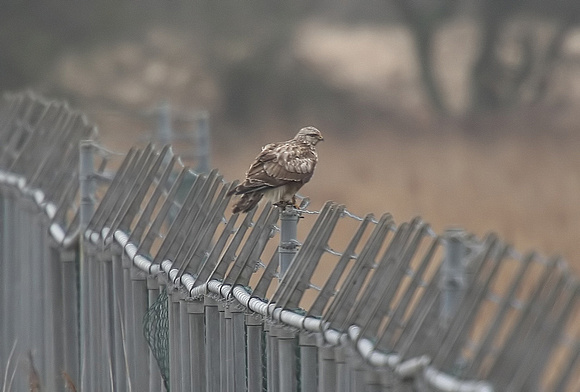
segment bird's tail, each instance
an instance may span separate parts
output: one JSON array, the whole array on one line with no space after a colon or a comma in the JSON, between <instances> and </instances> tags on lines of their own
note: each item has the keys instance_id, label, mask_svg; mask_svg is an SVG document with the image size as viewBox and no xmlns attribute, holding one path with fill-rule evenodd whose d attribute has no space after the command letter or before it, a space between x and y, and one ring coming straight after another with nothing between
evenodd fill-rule
<instances>
[{"instance_id":1,"label":"bird's tail","mask_svg":"<svg viewBox=\"0 0 580 392\"><path fill-rule=\"evenodd\" d=\"M242 195L242 196L235 204L233 208L233 213L235 214L239 212L243 212L246 213L254 208L258 203L262 199L263 195L262 193L247 193Z\"/></svg>"}]
</instances>

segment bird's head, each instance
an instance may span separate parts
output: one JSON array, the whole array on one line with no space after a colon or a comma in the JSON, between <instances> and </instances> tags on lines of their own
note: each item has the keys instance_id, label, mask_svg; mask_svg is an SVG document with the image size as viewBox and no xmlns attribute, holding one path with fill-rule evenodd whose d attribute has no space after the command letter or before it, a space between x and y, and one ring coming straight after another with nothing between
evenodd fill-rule
<instances>
[{"instance_id":1,"label":"bird's head","mask_svg":"<svg viewBox=\"0 0 580 392\"><path fill-rule=\"evenodd\" d=\"M297 134L294 139L314 146L320 141L323 141L324 139L319 130L312 126L308 126L301 129Z\"/></svg>"}]
</instances>

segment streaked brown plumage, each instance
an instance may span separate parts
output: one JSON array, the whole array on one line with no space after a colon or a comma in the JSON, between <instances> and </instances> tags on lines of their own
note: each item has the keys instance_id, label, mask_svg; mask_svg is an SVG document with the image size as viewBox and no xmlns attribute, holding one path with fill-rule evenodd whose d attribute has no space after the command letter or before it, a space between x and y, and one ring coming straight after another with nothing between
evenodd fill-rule
<instances>
[{"instance_id":1,"label":"streaked brown plumage","mask_svg":"<svg viewBox=\"0 0 580 392\"><path fill-rule=\"evenodd\" d=\"M245 180L228 193L228 196L234 194L243 196L235 203L232 213L247 212L254 208L264 196L277 205L282 206L295 203L295 194L302 186L310 180L313 174L318 158L315 145L324 139L319 130L310 126L301 129L294 138L284 142L272 143L265 146L247 171Z\"/></svg>"}]
</instances>

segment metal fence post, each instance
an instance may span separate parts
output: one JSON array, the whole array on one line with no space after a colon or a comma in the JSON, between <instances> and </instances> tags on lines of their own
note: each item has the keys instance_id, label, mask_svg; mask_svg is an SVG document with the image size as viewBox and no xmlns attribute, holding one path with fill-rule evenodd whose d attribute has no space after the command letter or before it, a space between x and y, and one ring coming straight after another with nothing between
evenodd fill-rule
<instances>
[{"instance_id":1,"label":"metal fence post","mask_svg":"<svg viewBox=\"0 0 580 392\"><path fill-rule=\"evenodd\" d=\"M300 216L300 212L291 206L287 206L280 214L280 233L279 256L279 275L281 280L290 266L298 250L299 244L297 237L297 224Z\"/></svg>"},{"instance_id":2,"label":"metal fence post","mask_svg":"<svg viewBox=\"0 0 580 392\"><path fill-rule=\"evenodd\" d=\"M317 392L317 374L318 352L316 344L316 336L302 332L299 336L299 343L301 356L300 369L301 378L300 382L301 392Z\"/></svg>"},{"instance_id":3,"label":"metal fence post","mask_svg":"<svg viewBox=\"0 0 580 392\"><path fill-rule=\"evenodd\" d=\"M236 307L233 303L229 303L226 309L226 327L227 337L226 341L227 347L231 351L227 357L231 367L228 377L229 385L233 388L227 390L234 391L246 391L246 369L247 365L246 361L245 344L245 329L244 320L245 316L242 310Z\"/></svg>"},{"instance_id":4,"label":"metal fence post","mask_svg":"<svg viewBox=\"0 0 580 392\"><path fill-rule=\"evenodd\" d=\"M157 361L154 355L150 351L149 356L149 392L155 392L162 391L163 380L161 374ZM160 293L160 285L158 280L153 276L147 276L148 302L148 307L151 307L152 305L157 299Z\"/></svg>"},{"instance_id":5,"label":"metal fence post","mask_svg":"<svg viewBox=\"0 0 580 392\"><path fill-rule=\"evenodd\" d=\"M175 293L180 296L179 307L179 365L181 369L181 391L187 391L192 390L193 386L191 378L191 362L190 347L191 343L189 333L189 326L188 301L182 292Z\"/></svg>"},{"instance_id":6,"label":"metal fence post","mask_svg":"<svg viewBox=\"0 0 580 392\"><path fill-rule=\"evenodd\" d=\"M125 348L126 374L126 383L129 388L127 389L132 389L135 384L134 361L134 336L132 332L135 328L134 314L132 310L134 305L132 296L133 294L131 276L131 261L125 253L121 253L121 260L123 269L122 284L123 290L122 297L123 303L122 307L123 311L121 322L124 331L125 341L124 349Z\"/></svg>"},{"instance_id":7,"label":"metal fence post","mask_svg":"<svg viewBox=\"0 0 580 392\"><path fill-rule=\"evenodd\" d=\"M224 331L225 335L222 335L222 339L221 341L225 346L225 354L222 358L222 363L225 357L225 368L225 388L223 383L222 386L222 390L225 391L232 392L243 389L245 386L240 387L236 384L237 380L236 373L236 351L235 353L236 346L234 336L234 325L231 305L231 302L227 302L224 306Z\"/></svg>"},{"instance_id":8,"label":"metal fence post","mask_svg":"<svg viewBox=\"0 0 580 392\"><path fill-rule=\"evenodd\" d=\"M179 347L181 343L179 332L180 328L179 317L179 299L180 293L172 286L167 286L168 296L169 338L169 388L173 391L181 391L181 377L183 376L181 373L180 356Z\"/></svg>"},{"instance_id":9,"label":"metal fence post","mask_svg":"<svg viewBox=\"0 0 580 392\"><path fill-rule=\"evenodd\" d=\"M18 341L19 348L21 352L27 350L31 341L30 331L31 323L27 316L30 306L30 300L27 288L27 276L29 269L29 256L24 252L23 239L27 234L24 212L19 204L15 202L15 225L16 235L14 239L14 254L15 260L21 260L21 263L16 263L16 293L20 303L15 306L15 337ZM15 386L16 390L25 388L24 379L19 380L17 376ZM27 376L23 367L22 367L19 374L21 378Z\"/></svg>"},{"instance_id":10,"label":"metal fence post","mask_svg":"<svg viewBox=\"0 0 580 392\"><path fill-rule=\"evenodd\" d=\"M267 391L272 392L279 392L279 373L278 348L277 329L271 324L266 324L266 346L267 368Z\"/></svg>"},{"instance_id":11,"label":"metal fence post","mask_svg":"<svg viewBox=\"0 0 580 392\"><path fill-rule=\"evenodd\" d=\"M206 348L204 324L204 304L202 300L196 299L187 302L187 309L189 320L189 337L190 341L189 354L191 358L191 365L188 371L191 375L191 383L195 390L201 392L206 391Z\"/></svg>"},{"instance_id":12,"label":"metal fence post","mask_svg":"<svg viewBox=\"0 0 580 392\"><path fill-rule=\"evenodd\" d=\"M465 286L465 267L464 260L466 253L466 247L463 240L464 234L464 230L457 228L451 228L446 230L445 236L446 242L445 254L441 271L442 273L440 285L441 293L440 320L440 326L444 328L448 327L458 308L463 297Z\"/></svg>"},{"instance_id":13,"label":"metal fence post","mask_svg":"<svg viewBox=\"0 0 580 392\"><path fill-rule=\"evenodd\" d=\"M247 377L248 392L261 392L263 388L263 351L264 349L262 341L263 327L263 322L250 314L246 315L247 335L246 334L247 342L247 368L248 372Z\"/></svg>"},{"instance_id":14,"label":"metal fence post","mask_svg":"<svg viewBox=\"0 0 580 392\"><path fill-rule=\"evenodd\" d=\"M277 334L278 346L279 378L279 392L293 392L297 391L296 362L296 336L294 332L289 330L280 328Z\"/></svg>"},{"instance_id":15,"label":"metal fence post","mask_svg":"<svg viewBox=\"0 0 580 392\"><path fill-rule=\"evenodd\" d=\"M350 389L347 389L347 391L358 391L365 390L365 377L364 362L357 354L354 347L349 347L346 349L347 353L346 360L347 368L350 369ZM337 360L338 363L338 357Z\"/></svg>"},{"instance_id":16,"label":"metal fence post","mask_svg":"<svg viewBox=\"0 0 580 392\"><path fill-rule=\"evenodd\" d=\"M63 307L62 287L67 286L77 286L70 282L62 282L62 271L63 265L59 250L51 240L48 234L46 236L46 249L45 251L48 256L50 269L49 271L50 279L46 287L47 298L51 301L50 310L53 314L49 316L45 310L45 319L50 329L45 338L52 340L52 353L47 347L48 359L53 361L52 368L53 388L56 389L57 380L60 380L60 373L63 371L70 372L65 367L65 345L64 341L65 337L64 333L65 327L63 323L63 317L64 313L72 310Z\"/></svg>"},{"instance_id":17,"label":"metal fence post","mask_svg":"<svg viewBox=\"0 0 580 392\"><path fill-rule=\"evenodd\" d=\"M335 360L335 355L333 347L321 347L319 350L319 367L320 371L319 386L319 391L324 392L333 392L337 391L337 384L336 380L337 372Z\"/></svg>"},{"instance_id":18,"label":"metal fence post","mask_svg":"<svg viewBox=\"0 0 580 392\"><path fill-rule=\"evenodd\" d=\"M44 293L44 287L47 283L46 276L46 264L42 253L42 235L43 231L40 218L39 211L34 203L27 200L23 206L26 210L28 229L27 227L28 234L26 238L33 246L28 246L28 253L29 257L28 264L30 268L28 278L30 283L36 283L36 289L40 293ZM47 297L41 294L40 297L35 299L31 292L29 293L30 305L30 335L31 339L28 343L33 351L35 367L42 378L53 377L53 375L48 376L44 345L46 328L43 309L47 306ZM39 325L44 325L45 328L35 328ZM45 379L43 383L50 387L50 383L47 383Z\"/></svg>"},{"instance_id":19,"label":"metal fence post","mask_svg":"<svg viewBox=\"0 0 580 392\"><path fill-rule=\"evenodd\" d=\"M54 249L53 252L58 252L60 260L62 264L61 272L62 292L61 290L62 315L60 319L63 326L62 332L63 336L62 339L64 358L63 369L57 369L66 371L69 376L77 383L81 382L81 377L79 360L81 347L80 342L79 320L82 320L79 314L79 294L76 283L79 276L77 258L81 256L75 251L66 251Z\"/></svg>"},{"instance_id":20,"label":"metal fence post","mask_svg":"<svg viewBox=\"0 0 580 392\"><path fill-rule=\"evenodd\" d=\"M30 331L31 323L27 316L30 306L30 300L27 288L28 281L27 276L29 269L29 257L24 251L23 238L28 235L27 231L25 215L19 203L15 203L15 225L16 235L14 239L14 254L15 260L21 260L21 263L17 263L16 270L16 289L17 297L21 302L15 308L15 338L18 340L20 351L26 351L29 347L31 340ZM24 379L19 380L17 376L15 387L17 389L23 389L25 384ZM20 376L25 378L25 371L23 367L20 371Z\"/></svg>"},{"instance_id":21,"label":"metal fence post","mask_svg":"<svg viewBox=\"0 0 580 392\"><path fill-rule=\"evenodd\" d=\"M347 358L346 347L342 346L334 347L334 362L336 370L336 392L348 392L352 390L351 386L353 378L354 367L348 365Z\"/></svg>"},{"instance_id":22,"label":"metal fence post","mask_svg":"<svg viewBox=\"0 0 580 392\"><path fill-rule=\"evenodd\" d=\"M90 306L91 294L89 290L89 285L91 280L84 240L84 234L87 228L89 222L94 212L94 165L93 146L91 141L87 140L80 141L79 172L80 204L80 218L79 222L80 230L80 292L81 296L80 305L81 312L80 323L81 351L80 359L81 365L81 390L93 390L90 380L92 379L90 373L92 365L90 361L91 353L91 341L94 341L90 333L91 326L90 317L91 308Z\"/></svg>"},{"instance_id":23,"label":"metal fence post","mask_svg":"<svg viewBox=\"0 0 580 392\"><path fill-rule=\"evenodd\" d=\"M45 382L47 390L56 390L56 381L60 378L59 373L63 370L62 339L62 322L59 318L62 314L62 300L59 290L62 286L61 277L61 270L62 266L58 257L57 252L51 244L51 239L46 228L44 221L40 226L41 230L42 246L41 250L44 258L42 265L45 270L44 275L44 305L43 309L44 313L43 317L44 321L44 337L43 335L46 367L46 371Z\"/></svg>"},{"instance_id":24,"label":"metal fence post","mask_svg":"<svg viewBox=\"0 0 580 392\"><path fill-rule=\"evenodd\" d=\"M221 375L220 384L220 391L226 391L231 392L231 385L230 380L232 379L229 367L232 364L228 360L229 348L227 344L227 326L231 320L227 320L228 315L227 306L223 301L218 304L219 316L219 345L220 359L219 363Z\"/></svg>"},{"instance_id":25,"label":"metal fence post","mask_svg":"<svg viewBox=\"0 0 580 392\"><path fill-rule=\"evenodd\" d=\"M90 245L86 247L84 254L86 257L86 265L88 272L88 287L86 299L88 303L85 309L89 312L88 318L89 322L88 331L89 344L88 345L89 349L87 359L87 366L85 369L85 373L89 379L92 390L103 390L102 378L104 373L102 370L102 356L101 313L101 287L102 277L98 259L99 255L95 246Z\"/></svg>"},{"instance_id":26,"label":"metal fence post","mask_svg":"<svg viewBox=\"0 0 580 392\"><path fill-rule=\"evenodd\" d=\"M219 391L220 389L221 372L220 363L220 316L217 301L207 296L204 299L205 325L206 323L205 334L205 340L206 344L205 348L206 372L206 387L207 391Z\"/></svg>"},{"instance_id":27,"label":"metal fence post","mask_svg":"<svg viewBox=\"0 0 580 392\"><path fill-rule=\"evenodd\" d=\"M127 325L125 321L125 304L124 295L125 291L124 274L124 261L122 255L122 250L118 244L114 243L111 249L112 255L112 260L113 300L112 298L114 308L113 315L114 355L114 384L116 390L128 390L129 370L126 361L128 347L127 346Z\"/></svg>"},{"instance_id":28,"label":"metal fence post","mask_svg":"<svg viewBox=\"0 0 580 392\"><path fill-rule=\"evenodd\" d=\"M12 299L18 266L10 260L14 260L15 219L14 198L9 189L2 196L2 206L3 211L1 224L2 226L2 240L0 252L2 273L0 275L0 290L2 294L2 314L7 315L16 315L16 303ZM1 317L0 324L0 365L3 369L7 369L9 354L16 338L14 317ZM3 193L5 189L0 188Z\"/></svg>"},{"instance_id":29,"label":"metal fence post","mask_svg":"<svg viewBox=\"0 0 580 392\"><path fill-rule=\"evenodd\" d=\"M206 173L210 171L210 143L209 120L209 114L204 111L199 114L195 136L196 151L196 155L198 163L196 170L199 173Z\"/></svg>"},{"instance_id":30,"label":"metal fence post","mask_svg":"<svg viewBox=\"0 0 580 392\"><path fill-rule=\"evenodd\" d=\"M181 357L179 352L181 342L180 337L180 293L173 287L168 287L169 295L168 301L169 333L169 371L170 375L169 384L171 391L182 391L181 379L182 375L180 362Z\"/></svg>"},{"instance_id":31,"label":"metal fence post","mask_svg":"<svg viewBox=\"0 0 580 392\"><path fill-rule=\"evenodd\" d=\"M101 363L99 365L102 370L102 383L103 391L109 390L114 391L114 347L113 349L114 340L112 326L112 318L115 307L113 302L113 288L112 255L110 251L102 252L99 254L98 261L101 280L100 285L100 300L101 320L100 332L99 332L101 344L100 351L100 359Z\"/></svg>"}]
</instances>

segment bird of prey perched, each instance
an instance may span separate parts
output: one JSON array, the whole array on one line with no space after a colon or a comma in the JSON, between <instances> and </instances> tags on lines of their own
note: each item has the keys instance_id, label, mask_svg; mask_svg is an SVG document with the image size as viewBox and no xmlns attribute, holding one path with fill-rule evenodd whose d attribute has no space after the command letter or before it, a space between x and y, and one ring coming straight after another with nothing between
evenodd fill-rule
<instances>
[{"instance_id":1,"label":"bird of prey perched","mask_svg":"<svg viewBox=\"0 0 580 392\"><path fill-rule=\"evenodd\" d=\"M268 144L265 146L247 171L245 180L229 192L228 196L234 194L242 196L235 204L232 213L247 212L254 208L264 196L280 208L291 204L295 205L295 194L302 186L310 180L313 174L318 158L315 145L324 139L318 129L309 126L301 129L294 138L287 141Z\"/></svg>"}]
</instances>

